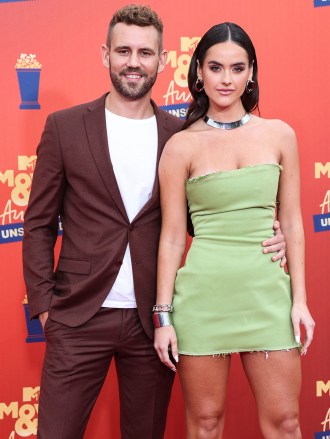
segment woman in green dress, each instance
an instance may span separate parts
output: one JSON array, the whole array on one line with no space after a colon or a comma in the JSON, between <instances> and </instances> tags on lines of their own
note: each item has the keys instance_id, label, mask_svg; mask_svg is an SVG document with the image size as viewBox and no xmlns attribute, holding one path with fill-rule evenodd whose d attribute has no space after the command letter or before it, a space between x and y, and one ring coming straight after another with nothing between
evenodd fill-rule
<instances>
[{"instance_id":1,"label":"woman in green dress","mask_svg":"<svg viewBox=\"0 0 330 439\"><path fill-rule=\"evenodd\" d=\"M298 148L294 131L283 121L263 119L250 113L258 106L259 93L257 60L253 44L243 29L232 23L222 23L211 28L200 41L193 56L189 71L188 83L193 99L183 131L173 136L167 144L162 155L159 171L161 189L162 227L159 251L157 304L154 308L155 346L161 360L172 369L178 367L186 409L188 439L218 439L222 437L227 383L232 353L238 353L256 400L261 430L266 439L300 439L299 412L299 396L301 384L300 355L306 353L313 336L314 322L307 307L304 274L304 234L300 208ZM289 275L279 263L274 264L261 251L260 242L271 236L277 203L281 205L277 212L286 241ZM180 267L186 244L187 203L194 228L194 237L184 265ZM306 338L300 342L300 324L305 326Z\"/></svg>"}]
</instances>

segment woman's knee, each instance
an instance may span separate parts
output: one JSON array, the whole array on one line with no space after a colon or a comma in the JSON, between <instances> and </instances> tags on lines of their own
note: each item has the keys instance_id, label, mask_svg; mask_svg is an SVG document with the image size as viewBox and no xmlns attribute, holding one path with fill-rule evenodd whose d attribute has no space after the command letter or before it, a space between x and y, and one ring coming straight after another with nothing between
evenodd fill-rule
<instances>
[{"instance_id":1,"label":"woman's knee","mask_svg":"<svg viewBox=\"0 0 330 439\"><path fill-rule=\"evenodd\" d=\"M300 426L298 413L292 412L287 412L282 415L282 416L279 423L279 430L291 438L299 438L300 436Z\"/></svg>"},{"instance_id":2,"label":"woman's knee","mask_svg":"<svg viewBox=\"0 0 330 439\"><path fill-rule=\"evenodd\" d=\"M201 414L195 417L192 423L194 425L193 429L197 435L193 436L199 439L208 439L219 438L222 433L224 421L224 417L222 413L218 414Z\"/></svg>"},{"instance_id":3,"label":"woman's knee","mask_svg":"<svg viewBox=\"0 0 330 439\"><path fill-rule=\"evenodd\" d=\"M299 439L301 438L300 426L298 413L294 411L287 411L269 418L261 420L261 425L264 432L266 438L269 437L276 437L286 439L286 438Z\"/></svg>"}]
</instances>

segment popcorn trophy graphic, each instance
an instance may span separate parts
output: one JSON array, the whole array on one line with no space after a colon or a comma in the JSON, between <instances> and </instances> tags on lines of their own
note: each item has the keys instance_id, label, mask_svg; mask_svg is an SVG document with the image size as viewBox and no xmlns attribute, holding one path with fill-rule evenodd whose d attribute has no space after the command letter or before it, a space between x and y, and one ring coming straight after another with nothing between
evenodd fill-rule
<instances>
[{"instance_id":1,"label":"popcorn trophy graphic","mask_svg":"<svg viewBox=\"0 0 330 439\"><path fill-rule=\"evenodd\" d=\"M26 339L27 344L28 343L35 342L41 342L45 341L45 339L42 327L40 322L39 319L36 319L30 320L30 315L28 305L27 297L26 294L23 301L23 305L25 314L25 318L27 327L28 335Z\"/></svg>"},{"instance_id":2,"label":"popcorn trophy graphic","mask_svg":"<svg viewBox=\"0 0 330 439\"><path fill-rule=\"evenodd\" d=\"M40 105L38 102L39 85L40 77L41 65L36 59L36 54L29 54L29 55L22 53L17 61L15 66L17 73L20 91L21 99L20 109L40 109Z\"/></svg>"}]
</instances>

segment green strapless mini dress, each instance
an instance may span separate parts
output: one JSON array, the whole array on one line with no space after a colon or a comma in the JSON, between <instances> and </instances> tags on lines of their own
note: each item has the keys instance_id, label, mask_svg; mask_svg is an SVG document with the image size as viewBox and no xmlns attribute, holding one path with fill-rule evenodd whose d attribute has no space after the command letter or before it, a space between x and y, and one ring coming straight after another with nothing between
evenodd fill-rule
<instances>
[{"instance_id":1,"label":"green strapless mini dress","mask_svg":"<svg viewBox=\"0 0 330 439\"><path fill-rule=\"evenodd\" d=\"M190 355L209 355L242 352L282 350L300 347L295 341L291 319L292 297L290 283L290 277L280 265L271 261L271 255L263 254L261 242L273 235L274 214L281 166L277 164L263 164L230 171L222 171L187 180L186 185L187 198L195 234L184 265L177 273L173 302L174 307L173 320L178 339L179 353Z\"/></svg>"}]
</instances>

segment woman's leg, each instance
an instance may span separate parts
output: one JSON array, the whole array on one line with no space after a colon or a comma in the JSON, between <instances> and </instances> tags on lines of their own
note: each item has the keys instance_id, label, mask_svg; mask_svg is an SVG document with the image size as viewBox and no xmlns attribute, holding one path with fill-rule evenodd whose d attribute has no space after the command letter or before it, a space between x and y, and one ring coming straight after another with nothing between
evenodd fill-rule
<instances>
[{"instance_id":1,"label":"woman's leg","mask_svg":"<svg viewBox=\"0 0 330 439\"><path fill-rule=\"evenodd\" d=\"M263 352L245 353L241 355L241 360L246 374L251 386L256 399L259 417L260 426L265 439L301 439L301 433L299 423L299 399L301 384L301 370L300 355L298 349L293 349L288 351L271 351L267 354Z\"/></svg>"},{"instance_id":2,"label":"woman's leg","mask_svg":"<svg viewBox=\"0 0 330 439\"><path fill-rule=\"evenodd\" d=\"M180 355L178 367L185 405L187 425L187 439L221 439L223 430L225 405L228 376L231 359L231 355L223 356L194 356Z\"/></svg>"}]
</instances>

